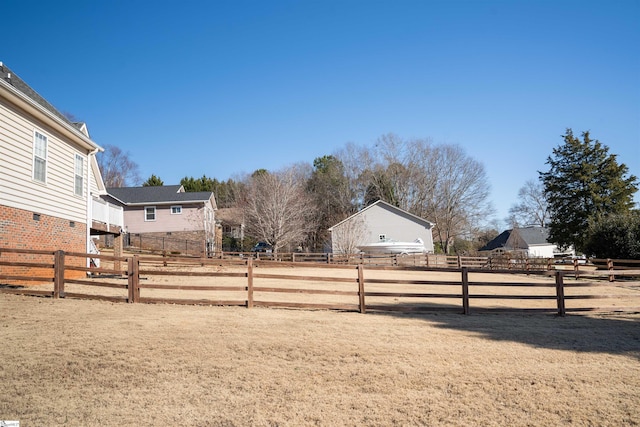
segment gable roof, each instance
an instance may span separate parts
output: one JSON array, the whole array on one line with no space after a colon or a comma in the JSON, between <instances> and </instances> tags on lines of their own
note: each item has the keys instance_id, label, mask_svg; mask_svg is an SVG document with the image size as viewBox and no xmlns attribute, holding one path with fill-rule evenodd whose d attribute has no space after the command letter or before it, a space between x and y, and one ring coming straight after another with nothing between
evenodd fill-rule
<instances>
[{"instance_id":1,"label":"gable roof","mask_svg":"<svg viewBox=\"0 0 640 427\"><path fill-rule=\"evenodd\" d=\"M76 123L72 122L61 113L51 104L27 84L3 63L0 61L0 89L4 89L12 102L26 111L37 116L42 115L48 119L48 122L58 126L62 133L89 150L93 150L104 151L101 147L91 140L85 123Z\"/></svg>"},{"instance_id":2,"label":"gable roof","mask_svg":"<svg viewBox=\"0 0 640 427\"><path fill-rule=\"evenodd\" d=\"M477 251L490 251L501 248L505 247L506 244L511 234L511 230L505 230L499 235L495 238L487 243L487 244Z\"/></svg>"},{"instance_id":3,"label":"gable roof","mask_svg":"<svg viewBox=\"0 0 640 427\"><path fill-rule=\"evenodd\" d=\"M548 241L549 236L549 232L547 228L539 227L528 227L524 228L518 228L514 229L520 239L522 239L528 246L537 245L545 245L550 244Z\"/></svg>"},{"instance_id":4,"label":"gable roof","mask_svg":"<svg viewBox=\"0 0 640 427\"><path fill-rule=\"evenodd\" d=\"M375 206L380 206L389 210L395 211L396 213L407 216L429 228L433 227L435 224L429 221L410 213L391 204L382 200L378 200L364 208L335 225L329 228L329 232L330 231L353 218L360 215Z\"/></svg>"},{"instance_id":5,"label":"gable roof","mask_svg":"<svg viewBox=\"0 0 640 427\"><path fill-rule=\"evenodd\" d=\"M166 186L129 187L107 188L107 193L112 197L124 204L130 206L154 204L189 203L196 203L205 202L212 199L213 207L216 208L215 200L212 192L185 192L182 185L170 185Z\"/></svg>"},{"instance_id":6,"label":"gable roof","mask_svg":"<svg viewBox=\"0 0 640 427\"><path fill-rule=\"evenodd\" d=\"M549 235L548 229L543 227L526 227L522 228L516 228L505 231L489 242L477 251L490 251L501 248L507 248L507 243L513 244L515 239L516 243L523 242L528 247L535 245L551 245L548 241Z\"/></svg>"}]
</instances>

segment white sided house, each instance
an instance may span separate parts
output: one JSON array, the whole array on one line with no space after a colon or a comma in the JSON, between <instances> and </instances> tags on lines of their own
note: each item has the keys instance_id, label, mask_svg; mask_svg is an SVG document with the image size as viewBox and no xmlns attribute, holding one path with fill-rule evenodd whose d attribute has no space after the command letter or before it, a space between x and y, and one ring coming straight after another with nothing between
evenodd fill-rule
<instances>
[{"instance_id":1,"label":"white sided house","mask_svg":"<svg viewBox=\"0 0 640 427\"><path fill-rule=\"evenodd\" d=\"M563 252L554 244L549 242L549 232L547 228L536 226L517 228L505 231L478 250L481 254L492 255L502 255L506 254L517 255L527 258L551 258L563 256L571 256L576 255L572 248Z\"/></svg>"},{"instance_id":2,"label":"white sided house","mask_svg":"<svg viewBox=\"0 0 640 427\"><path fill-rule=\"evenodd\" d=\"M128 233L130 245L147 249L183 252L194 254L206 253L210 257L219 246L217 240L215 211L217 207L213 192L185 192L183 185L107 188L108 200L123 207L125 228Z\"/></svg>"},{"instance_id":3,"label":"white sided house","mask_svg":"<svg viewBox=\"0 0 640 427\"><path fill-rule=\"evenodd\" d=\"M94 224L93 199L105 191L95 156L102 148L91 139L85 123L73 123L62 114L4 65L0 61L0 247L47 250L58 250L87 253L91 246L90 235L95 225L114 234L119 234L118 216L114 215L114 224Z\"/></svg>"},{"instance_id":4,"label":"white sided house","mask_svg":"<svg viewBox=\"0 0 640 427\"><path fill-rule=\"evenodd\" d=\"M412 242L419 238L423 241L425 249L428 253L433 253L434 249L432 231L434 224L426 220L383 201L379 200L330 228L333 253L338 254L359 253L358 246L385 241L393 241Z\"/></svg>"}]
</instances>

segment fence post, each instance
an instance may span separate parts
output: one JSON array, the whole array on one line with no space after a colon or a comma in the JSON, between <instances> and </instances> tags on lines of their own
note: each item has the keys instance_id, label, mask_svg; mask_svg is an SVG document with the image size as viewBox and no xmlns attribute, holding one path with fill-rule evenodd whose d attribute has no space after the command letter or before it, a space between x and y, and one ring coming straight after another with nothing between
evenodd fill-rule
<instances>
[{"instance_id":1,"label":"fence post","mask_svg":"<svg viewBox=\"0 0 640 427\"><path fill-rule=\"evenodd\" d=\"M611 272L613 272L614 268L614 264L612 259L608 258L607 261L607 269ZM614 282L615 280L615 276L612 274L610 274L609 277L609 282Z\"/></svg>"},{"instance_id":2,"label":"fence post","mask_svg":"<svg viewBox=\"0 0 640 427\"><path fill-rule=\"evenodd\" d=\"M248 257L247 262L247 308L253 308L253 259Z\"/></svg>"},{"instance_id":3,"label":"fence post","mask_svg":"<svg viewBox=\"0 0 640 427\"><path fill-rule=\"evenodd\" d=\"M366 311L365 299L364 282L363 264L357 264L358 282L358 289L359 303L360 313L365 313Z\"/></svg>"},{"instance_id":4,"label":"fence post","mask_svg":"<svg viewBox=\"0 0 640 427\"><path fill-rule=\"evenodd\" d=\"M128 303L134 303L139 302L139 260L137 255L132 257L128 258Z\"/></svg>"},{"instance_id":5,"label":"fence post","mask_svg":"<svg viewBox=\"0 0 640 427\"><path fill-rule=\"evenodd\" d=\"M574 278L577 279L579 278L579 265L578 260L576 257L573 261L574 265Z\"/></svg>"},{"instance_id":6,"label":"fence post","mask_svg":"<svg viewBox=\"0 0 640 427\"><path fill-rule=\"evenodd\" d=\"M58 250L54 252L54 285L53 298L64 297L64 281L65 259L65 254L63 250Z\"/></svg>"},{"instance_id":7,"label":"fence post","mask_svg":"<svg viewBox=\"0 0 640 427\"><path fill-rule=\"evenodd\" d=\"M556 289L557 303L558 315L564 317L566 313L565 304L564 288L563 277L563 271L556 271L555 275L556 277Z\"/></svg>"},{"instance_id":8,"label":"fence post","mask_svg":"<svg viewBox=\"0 0 640 427\"><path fill-rule=\"evenodd\" d=\"M463 314L467 315L470 314L469 297L469 292L468 271L468 267L464 267L461 269L462 275L462 286L463 310Z\"/></svg>"},{"instance_id":9,"label":"fence post","mask_svg":"<svg viewBox=\"0 0 640 427\"><path fill-rule=\"evenodd\" d=\"M462 268L462 264L461 257L460 255L457 255L457 260L458 268Z\"/></svg>"}]
</instances>

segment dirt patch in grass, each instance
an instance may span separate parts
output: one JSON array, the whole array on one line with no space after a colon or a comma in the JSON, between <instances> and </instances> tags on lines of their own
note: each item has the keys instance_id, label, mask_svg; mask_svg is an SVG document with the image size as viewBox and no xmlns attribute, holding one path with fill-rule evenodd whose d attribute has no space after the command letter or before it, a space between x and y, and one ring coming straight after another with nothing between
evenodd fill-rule
<instances>
[{"instance_id":1,"label":"dirt patch in grass","mask_svg":"<svg viewBox=\"0 0 640 427\"><path fill-rule=\"evenodd\" d=\"M20 420L22 426L155 425L397 425L636 425L640 424L640 315L569 316L562 318L546 314L421 314L363 314L347 312L228 307L129 304L67 299L53 299L0 294L0 419Z\"/></svg>"}]
</instances>

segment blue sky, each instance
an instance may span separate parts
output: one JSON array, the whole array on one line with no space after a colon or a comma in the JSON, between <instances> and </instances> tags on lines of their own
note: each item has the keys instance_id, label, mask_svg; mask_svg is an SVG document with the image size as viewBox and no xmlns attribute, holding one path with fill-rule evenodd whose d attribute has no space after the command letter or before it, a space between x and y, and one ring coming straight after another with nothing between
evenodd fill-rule
<instances>
[{"instance_id":1,"label":"blue sky","mask_svg":"<svg viewBox=\"0 0 640 427\"><path fill-rule=\"evenodd\" d=\"M497 220L505 217L524 182L537 176L567 127L578 135L586 129L640 177L640 4L639 0L616 1L562 0L462 1L375 1L75 1L42 2L3 0L3 39L0 60L55 106L88 123L92 138L99 144L119 145L139 166L143 180L156 173L167 184L177 184L183 176L230 178L262 168L273 170L335 152L349 142L368 145L390 131L404 138L430 138L436 143L458 144L487 169Z\"/></svg>"}]
</instances>

